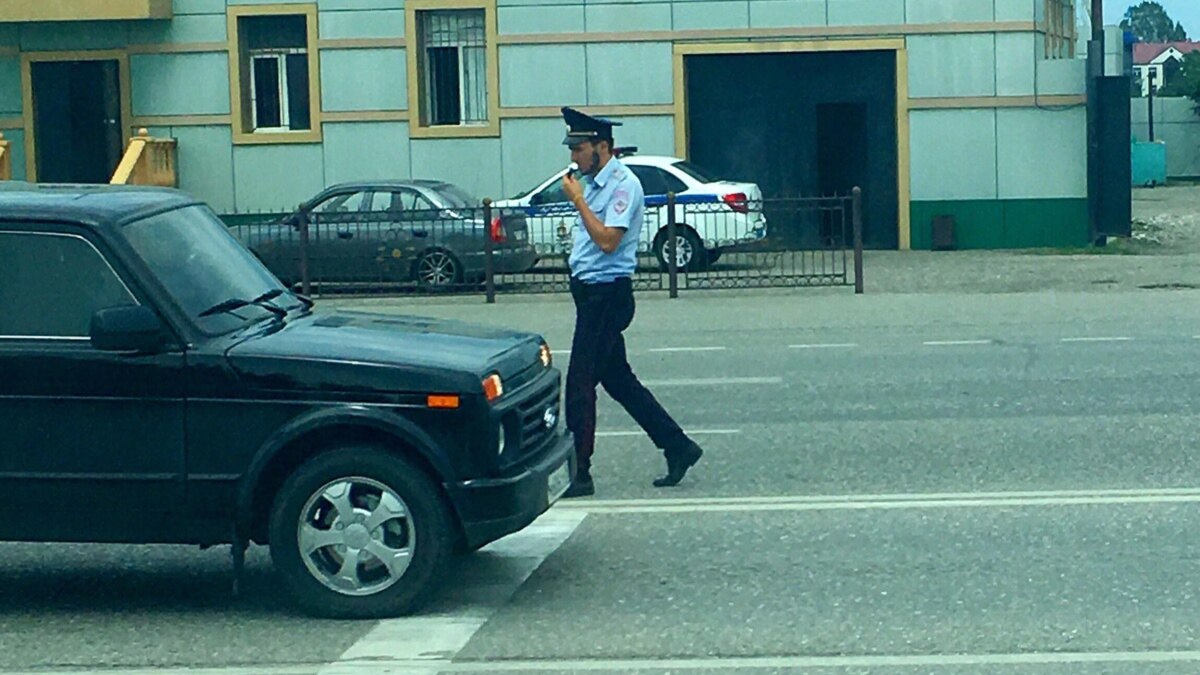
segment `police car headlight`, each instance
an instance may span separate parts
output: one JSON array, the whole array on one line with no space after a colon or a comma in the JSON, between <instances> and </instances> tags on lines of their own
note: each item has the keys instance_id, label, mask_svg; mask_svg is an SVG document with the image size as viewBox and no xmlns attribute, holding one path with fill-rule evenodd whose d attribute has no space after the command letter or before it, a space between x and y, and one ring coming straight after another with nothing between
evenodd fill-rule
<instances>
[{"instance_id":1,"label":"police car headlight","mask_svg":"<svg viewBox=\"0 0 1200 675\"><path fill-rule=\"evenodd\" d=\"M544 367L549 367L552 363L552 353L550 347L544 341L540 346L540 358Z\"/></svg>"}]
</instances>

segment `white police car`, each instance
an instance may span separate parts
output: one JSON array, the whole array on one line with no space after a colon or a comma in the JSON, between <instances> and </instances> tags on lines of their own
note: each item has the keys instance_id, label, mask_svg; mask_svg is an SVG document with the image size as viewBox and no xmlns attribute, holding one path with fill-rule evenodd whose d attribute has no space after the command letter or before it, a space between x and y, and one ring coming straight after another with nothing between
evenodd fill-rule
<instances>
[{"instance_id":1,"label":"white police car","mask_svg":"<svg viewBox=\"0 0 1200 675\"><path fill-rule=\"evenodd\" d=\"M653 251L663 269L668 268L667 231L667 193L676 193L677 246L679 253L678 269L695 272L716 261L724 248L759 240L766 236L766 220L762 212L762 192L757 184L718 180L702 169L682 159L664 156L636 155L636 148L617 148L616 155L640 179L645 196L645 216L639 249ZM495 207L520 209L525 212L530 240L541 258L570 255L575 211L562 192L562 181L566 167L532 189L512 199L496 202Z\"/></svg>"}]
</instances>

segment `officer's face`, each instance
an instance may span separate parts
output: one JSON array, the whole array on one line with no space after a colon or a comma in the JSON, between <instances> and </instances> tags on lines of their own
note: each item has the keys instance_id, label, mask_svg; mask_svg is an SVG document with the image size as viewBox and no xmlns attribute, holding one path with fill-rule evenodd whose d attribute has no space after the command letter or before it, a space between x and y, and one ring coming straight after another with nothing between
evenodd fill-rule
<instances>
[{"instance_id":1,"label":"officer's face","mask_svg":"<svg viewBox=\"0 0 1200 675\"><path fill-rule=\"evenodd\" d=\"M596 170L595 145L590 142L584 142L570 146L571 160L579 166L580 173L586 175L590 175Z\"/></svg>"}]
</instances>

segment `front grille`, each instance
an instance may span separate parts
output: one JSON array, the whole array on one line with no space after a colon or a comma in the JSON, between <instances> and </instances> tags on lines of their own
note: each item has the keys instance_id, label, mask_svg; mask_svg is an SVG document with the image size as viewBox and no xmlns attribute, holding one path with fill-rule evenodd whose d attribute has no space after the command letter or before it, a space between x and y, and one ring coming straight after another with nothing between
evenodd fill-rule
<instances>
[{"instance_id":1,"label":"front grille","mask_svg":"<svg viewBox=\"0 0 1200 675\"><path fill-rule=\"evenodd\" d=\"M540 447L558 426L560 395L556 380L536 392L519 404L517 409L518 433L517 444L523 456ZM544 423L547 409L554 411L555 424L549 427Z\"/></svg>"}]
</instances>

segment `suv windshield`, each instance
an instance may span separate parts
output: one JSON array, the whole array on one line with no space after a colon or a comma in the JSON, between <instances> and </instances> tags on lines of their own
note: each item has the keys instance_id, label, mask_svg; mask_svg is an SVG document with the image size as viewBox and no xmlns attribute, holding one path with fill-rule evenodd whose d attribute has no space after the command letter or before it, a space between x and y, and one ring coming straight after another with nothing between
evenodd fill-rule
<instances>
[{"instance_id":1,"label":"suv windshield","mask_svg":"<svg viewBox=\"0 0 1200 675\"><path fill-rule=\"evenodd\" d=\"M205 310L233 298L251 300L269 291L283 288L279 281L237 240L207 207L197 205L163 213L130 223L123 228L126 239L187 316L206 334L215 335L226 333L271 316L273 312L261 306L249 305L230 312L200 316ZM300 302L289 296L275 301L281 305L287 301Z\"/></svg>"}]
</instances>

